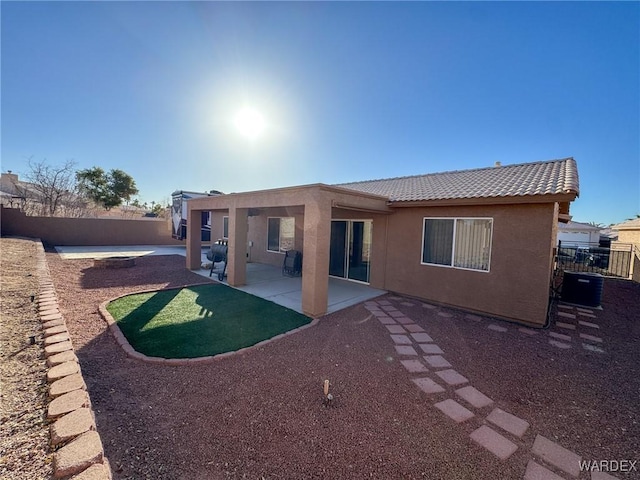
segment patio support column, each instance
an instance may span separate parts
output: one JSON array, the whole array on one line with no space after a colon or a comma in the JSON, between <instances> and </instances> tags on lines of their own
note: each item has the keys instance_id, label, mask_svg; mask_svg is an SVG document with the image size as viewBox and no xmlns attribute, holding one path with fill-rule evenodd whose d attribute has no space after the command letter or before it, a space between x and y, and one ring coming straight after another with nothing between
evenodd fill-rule
<instances>
[{"instance_id":1,"label":"patio support column","mask_svg":"<svg viewBox=\"0 0 640 480\"><path fill-rule=\"evenodd\" d=\"M191 270L199 270L201 266L201 211L188 208L187 220L186 257L187 268Z\"/></svg>"},{"instance_id":2,"label":"patio support column","mask_svg":"<svg viewBox=\"0 0 640 480\"><path fill-rule=\"evenodd\" d=\"M302 309L305 314L314 317L322 316L327 312L328 304L329 256L331 217L331 201L323 198L305 203L304 222L303 263L302 286Z\"/></svg>"},{"instance_id":3,"label":"patio support column","mask_svg":"<svg viewBox=\"0 0 640 480\"><path fill-rule=\"evenodd\" d=\"M246 283L247 244L248 216L248 209L231 207L229 210L229 230L228 253L228 263L227 268L228 284L232 286L240 286Z\"/></svg>"}]
</instances>

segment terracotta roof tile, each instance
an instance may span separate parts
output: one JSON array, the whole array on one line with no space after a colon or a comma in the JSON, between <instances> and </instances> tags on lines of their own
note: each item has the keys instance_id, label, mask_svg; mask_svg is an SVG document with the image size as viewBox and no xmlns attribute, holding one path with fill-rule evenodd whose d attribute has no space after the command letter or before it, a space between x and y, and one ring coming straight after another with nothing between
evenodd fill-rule
<instances>
[{"instance_id":1,"label":"terracotta roof tile","mask_svg":"<svg viewBox=\"0 0 640 480\"><path fill-rule=\"evenodd\" d=\"M579 182L576 162L572 157L558 160L455 171L341 184L335 186L368 193L387 196L392 201L412 201L506 197L579 193Z\"/></svg>"}]
</instances>

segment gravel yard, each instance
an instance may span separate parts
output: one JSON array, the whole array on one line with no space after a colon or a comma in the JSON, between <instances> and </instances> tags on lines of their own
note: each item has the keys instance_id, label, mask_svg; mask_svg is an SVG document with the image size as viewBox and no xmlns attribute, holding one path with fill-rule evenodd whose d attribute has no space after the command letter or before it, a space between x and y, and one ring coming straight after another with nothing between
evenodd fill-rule
<instances>
[{"instance_id":1,"label":"gravel yard","mask_svg":"<svg viewBox=\"0 0 640 480\"><path fill-rule=\"evenodd\" d=\"M2 238L1 244L0 339L0 479L27 479L34 480L50 478L53 471L49 451L49 432L46 419L47 397L46 368L43 352L41 330L36 304L30 299L38 290L38 283L35 273L35 259L36 251L34 241ZM37 344L31 345L30 336L39 334Z\"/></svg>"},{"instance_id":2,"label":"gravel yard","mask_svg":"<svg viewBox=\"0 0 640 480\"><path fill-rule=\"evenodd\" d=\"M463 312L442 308L425 308L419 301L388 296L384 297L432 336L454 368L503 409L529 422L531 427L517 443L519 449L504 462L473 442L468 435L484 423L482 414L457 425L432 405L445 398L425 395L410 379L417 377L402 366L387 329L361 304L324 317L316 326L244 354L208 364L173 367L143 363L128 358L109 333L97 310L100 302L128 292L201 282L203 278L185 270L183 256L142 257L133 269L94 270L91 260L61 260L57 253L47 252L47 261L89 391L106 454L116 479L247 479L362 478L407 479L523 478L535 436L539 433L590 460L638 460L640 448L640 377L638 373L640 284L607 279L602 312L597 312L604 353L587 351L574 340L572 348L564 350L550 344L547 331L525 336L516 325L491 319L472 320ZM335 406L323 407L322 380L330 379ZM3 238L3 313L5 317L4 282L7 268ZM508 328L504 333L487 329L489 323ZM19 387L37 392L40 385ZM638 472L618 478L638 478ZM24 261L24 254L11 260Z\"/></svg>"}]
</instances>

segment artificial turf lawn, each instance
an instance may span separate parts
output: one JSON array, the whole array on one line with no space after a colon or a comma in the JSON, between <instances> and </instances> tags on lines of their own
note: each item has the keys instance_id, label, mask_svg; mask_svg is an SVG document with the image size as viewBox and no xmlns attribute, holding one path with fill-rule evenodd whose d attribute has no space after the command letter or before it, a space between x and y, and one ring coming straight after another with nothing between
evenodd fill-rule
<instances>
[{"instance_id":1,"label":"artificial turf lawn","mask_svg":"<svg viewBox=\"0 0 640 480\"><path fill-rule=\"evenodd\" d=\"M214 284L163 290L155 292L129 295L110 302L107 308L134 349L146 355L167 358L192 358L219 354L244 348L311 322L310 318L282 306L221 284Z\"/></svg>"}]
</instances>

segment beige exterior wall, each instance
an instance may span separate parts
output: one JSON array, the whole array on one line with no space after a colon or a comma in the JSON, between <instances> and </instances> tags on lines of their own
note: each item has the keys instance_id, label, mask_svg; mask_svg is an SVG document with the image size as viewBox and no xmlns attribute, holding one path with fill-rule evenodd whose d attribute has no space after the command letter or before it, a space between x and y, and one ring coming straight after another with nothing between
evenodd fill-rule
<instances>
[{"instance_id":1,"label":"beige exterior wall","mask_svg":"<svg viewBox=\"0 0 640 480\"><path fill-rule=\"evenodd\" d=\"M166 220L149 219L145 220L102 218L82 218L42 217L28 216L16 209L0 208L0 218L3 236L21 236L41 239L45 243L53 245L182 245L183 243L172 238L170 222Z\"/></svg>"},{"instance_id":2,"label":"beige exterior wall","mask_svg":"<svg viewBox=\"0 0 640 480\"><path fill-rule=\"evenodd\" d=\"M303 252L303 310L313 316L322 315L326 310L331 219L358 220L371 220L373 224L370 281L370 286L435 302L534 325L543 325L546 320L554 248L557 236L558 204L554 202L492 205L418 206L388 208L386 198L355 194L330 187L314 185L302 187L195 199L189 202L190 211L212 210L212 239L222 237L222 217L245 208L248 212L247 235L239 235L237 249L244 248L251 241L250 261L281 266L283 255L267 251L267 218L293 216L296 220L295 248ZM484 272L421 264L423 217L488 217L493 219L493 226L490 271ZM191 258L188 251L187 266L196 269L196 257Z\"/></svg>"},{"instance_id":3,"label":"beige exterior wall","mask_svg":"<svg viewBox=\"0 0 640 480\"><path fill-rule=\"evenodd\" d=\"M618 230L618 243L629 243L634 244L638 247L640 247L640 229L636 230Z\"/></svg>"},{"instance_id":4,"label":"beige exterior wall","mask_svg":"<svg viewBox=\"0 0 640 480\"><path fill-rule=\"evenodd\" d=\"M552 262L551 250L555 239L556 207L552 204L419 208L397 208L395 214L388 217L388 233L384 289L436 302L531 324L542 325L546 320ZM493 229L490 268L490 272L474 271L421 264L423 217L493 217Z\"/></svg>"}]
</instances>

